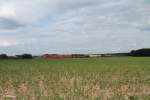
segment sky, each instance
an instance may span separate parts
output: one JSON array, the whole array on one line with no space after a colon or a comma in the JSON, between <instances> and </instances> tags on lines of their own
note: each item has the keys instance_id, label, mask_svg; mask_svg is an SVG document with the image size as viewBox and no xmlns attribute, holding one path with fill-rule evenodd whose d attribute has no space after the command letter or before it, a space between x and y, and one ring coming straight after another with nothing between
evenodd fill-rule
<instances>
[{"instance_id":1,"label":"sky","mask_svg":"<svg viewBox=\"0 0 150 100\"><path fill-rule=\"evenodd\" d=\"M100 53L123 52L127 52L133 49L146 48L150 48L150 0L0 0L0 53L14 54L27 53L37 54L54 53Z\"/></svg>"}]
</instances>

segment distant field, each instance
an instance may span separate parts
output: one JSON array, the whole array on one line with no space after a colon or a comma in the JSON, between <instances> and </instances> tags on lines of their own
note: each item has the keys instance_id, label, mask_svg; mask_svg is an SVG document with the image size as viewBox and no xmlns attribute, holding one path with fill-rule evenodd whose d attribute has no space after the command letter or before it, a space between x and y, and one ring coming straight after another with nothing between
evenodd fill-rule
<instances>
[{"instance_id":1,"label":"distant field","mask_svg":"<svg viewBox=\"0 0 150 100\"><path fill-rule=\"evenodd\" d=\"M0 60L0 100L150 100L150 57L138 57L140 58L132 57L107 57L105 58L86 58L64 59L56 59L46 60L42 59L22 60Z\"/></svg>"}]
</instances>

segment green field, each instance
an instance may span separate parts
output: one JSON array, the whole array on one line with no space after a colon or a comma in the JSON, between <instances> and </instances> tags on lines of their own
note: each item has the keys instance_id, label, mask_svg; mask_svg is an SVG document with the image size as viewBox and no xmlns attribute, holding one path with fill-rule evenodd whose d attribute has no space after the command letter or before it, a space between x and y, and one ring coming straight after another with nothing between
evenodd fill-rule
<instances>
[{"instance_id":1,"label":"green field","mask_svg":"<svg viewBox=\"0 0 150 100\"><path fill-rule=\"evenodd\" d=\"M56 59L46 60L42 59L22 60L0 60L0 100L150 100L150 57L138 57L140 58L132 57L107 57L101 58L85 58L63 59Z\"/></svg>"}]
</instances>

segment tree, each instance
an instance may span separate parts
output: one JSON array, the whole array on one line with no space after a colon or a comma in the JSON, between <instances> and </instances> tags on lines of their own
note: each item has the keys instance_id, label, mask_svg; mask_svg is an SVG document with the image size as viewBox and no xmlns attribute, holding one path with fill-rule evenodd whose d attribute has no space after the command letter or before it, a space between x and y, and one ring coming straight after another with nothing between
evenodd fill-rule
<instances>
[{"instance_id":1,"label":"tree","mask_svg":"<svg viewBox=\"0 0 150 100\"><path fill-rule=\"evenodd\" d=\"M137 50L132 50L130 53L131 56L150 56L150 49L141 49Z\"/></svg>"},{"instance_id":2,"label":"tree","mask_svg":"<svg viewBox=\"0 0 150 100\"><path fill-rule=\"evenodd\" d=\"M21 57L24 59L32 59L34 57L30 54L23 54Z\"/></svg>"},{"instance_id":3,"label":"tree","mask_svg":"<svg viewBox=\"0 0 150 100\"><path fill-rule=\"evenodd\" d=\"M0 54L0 59L8 59L8 58L7 54Z\"/></svg>"}]
</instances>

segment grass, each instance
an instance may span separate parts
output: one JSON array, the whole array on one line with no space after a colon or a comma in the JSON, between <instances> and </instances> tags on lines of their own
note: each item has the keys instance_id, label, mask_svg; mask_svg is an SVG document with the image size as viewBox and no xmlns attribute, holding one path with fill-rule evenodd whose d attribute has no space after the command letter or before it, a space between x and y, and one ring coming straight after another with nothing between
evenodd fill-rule
<instances>
[{"instance_id":1,"label":"grass","mask_svg":"<svg viewBox=\"0 0 150 100\"><path fill-rule=\"evenodd\" d=\"M105 58L86 58L64 59L56 59L46 60L42 59L22 60L0 60L0 100L150 100L150 57L138 57L140 58L132 57L107 57Z\"/></svg>"}]
</instances>

